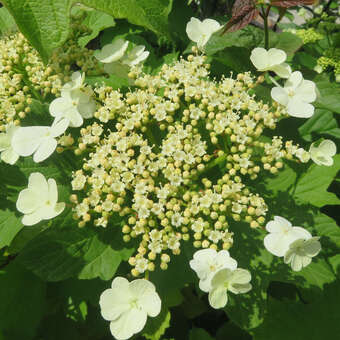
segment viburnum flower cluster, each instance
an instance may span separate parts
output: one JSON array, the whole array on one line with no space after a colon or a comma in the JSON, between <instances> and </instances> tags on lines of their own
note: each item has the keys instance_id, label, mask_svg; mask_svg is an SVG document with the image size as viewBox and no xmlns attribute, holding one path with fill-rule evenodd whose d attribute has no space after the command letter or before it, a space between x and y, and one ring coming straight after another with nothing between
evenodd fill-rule
<instances>
[{"instance_id":1,"label":"viburnum flower cluster","mask_svg":"<svg viewBox=\"0 0 340 340\"><path fill-rule=\"evenodd\" d=\"M292 226L290 222L279 215L265 225L269 212L265 200L252 184L260 176L278 173L286 160L305 163L312 159L317 165L332 166L337 146L330 140L315 141L308 151L276 134L270 139L263 139L265 129L274 130L279 119L287 116L310 117L314 111L312 103L316 98L315 83L304 79L299 71L292 72L283 50L255 48L249 58L260 72L272 72L286 80L283 87L278 84L271 91L272 98L279 104L271 106L255 97L253 89L263 81L261 76L256 79L248 72L215 79L210 79L209 64L201 53L212 35L222 27L212 19L199 20L192 17L186 28L189 38L197 44L187 58L163 65L156 74L145 73L141 64L150 54L144 47L119 38L97 51L77 48L74 34L66 44L68 53L55 52L49 65L45 67L38 55L21 35L17 34L0 40L0 49L8 51L0 56L0 145L1 161L13 165L22 157L32 156L34 163L43 162L56 151L72 150L81 166L74 170L70 179L73 193L70 197L74 218L80 227L116 228L125 242L138 243L137 252L128 259L133 277L155 270L156 264L163 270L167 269L173 255L180 255L184 242L190 242L197 250L189 264L198 276L200 289L209 294L209 302L213 308L222 308L228 303L228 294L247 293L251 288L251 272L240 267L227 251L232 247L234 231L230 226L231 222L247 222L251 228L267 229L268 233L264 239L264 247L274 255L280 257L296 271L308 265L321 249L319 238L313 236L304 228ZM111 287L101 294L100 303L102 316L109 321L112 334L118 339L127 339L142 330L148 316L155 317L160 313L161 302L153 284L144 278L131 281L116 276ZM31 225L56 217L64 211L65 203L58 201L57 182L52 178L46 179L42 173L34 172L29 175L28 186L19 193L16 205L18 211L23 214L22 224ZM106 73L129 78L131 87L126 91L114 90L103 83L89 86L87 76ZM49 103L45 118L50 124L28 126L24 120L34 100Z\"/></svg>"},{"instance_id":2,"label":"viburnum flower cluster","mask_svg":"<svg viewBox=\"0 0 340 340\"><path fill-rule=\"evenodd\" d=\"M133 266L132 273L135 277L155 267L155 259L160 257L160 267L166 270L171 254L180 255L182 242L191 241L195 248L229 249L233 242L233 232L229 230L229 220L248 222L253 229L264 224L268 206L258 193L253 193L244 185L244 180L255 180L262 169L275 175L283 166L282 159L303 159L302 155L305 151L289 141L285 143L277 136L269 143L260 142L259 138L265 128L275 128L276 121L282 114L280 108L273 109L261 102L257 102L250 91L256 84L249 73L240 74L235 78L224 78L219 82L209 80L209 65L205 64L205 57L200 55L190 55L187 60L182 59L172 65L164 65L157 75L144 74L139 67L132 68L130 74L137 88L124 95L105 86L94 88L100 105L94 115L99 121L81 129L75 152L85 159L82 168L73 173L72 188L80 193L72 195L71 200L74 204L74 214L81 228L89 223L107 228L118 216L122 223L123 238L127 242L136 238L140 240L137 254L129 259L129 263ZM213 171L218 178L210 178Z\"/></svg>"}]
</instances>

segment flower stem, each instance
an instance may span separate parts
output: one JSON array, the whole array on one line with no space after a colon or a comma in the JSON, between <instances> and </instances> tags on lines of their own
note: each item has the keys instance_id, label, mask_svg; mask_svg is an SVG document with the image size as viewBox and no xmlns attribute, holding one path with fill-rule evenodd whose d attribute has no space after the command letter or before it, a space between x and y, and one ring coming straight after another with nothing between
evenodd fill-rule
<instances>
[{"instance_id":1,"label":"flower stem","mask_svg":"<svg viewBox=\"0 0 340 340\"><path fill-rule=\"evenodd\" d=\"M262 13L264 22L264 26L265 44L265 49L268 49L269 47L269 35L268 22L268 18L271 6L270 4L265 11L264 6L261 6L262 10Z\"/></svg>"}]
</instances>

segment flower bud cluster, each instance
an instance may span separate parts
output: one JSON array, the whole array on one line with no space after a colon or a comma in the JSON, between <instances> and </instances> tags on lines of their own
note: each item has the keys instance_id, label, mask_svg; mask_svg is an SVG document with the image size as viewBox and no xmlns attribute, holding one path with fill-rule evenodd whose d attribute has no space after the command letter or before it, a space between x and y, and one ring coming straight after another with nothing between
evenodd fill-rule
<instances>
[{"instance_id":1,"label":"flower bud cluster","mask_svg":"<svg viewBox=\"0 0 340 340\"><path fill-rule=\"evenodd\" d=\"M264 156L266 164L270 164L269 170L282 168L281 160L288 152L283 152L280 137L267 144L259 141L264 128L274 129L278 118L282 115L280 108L271 108L266 104L256 100L251 90L256 84L249 73L240 74L235 78L222 78L219 82L209 79L209 64L205 64L205 56L190 54L187 60L182 59L172 65L164 65L157 75L144 74L139 66L132 68L130 74L135 81L136 88L125 94L107 87L98 87L94 89L101 106L94 115L99 121L81 129L75 153L84 159L82 168L73 173L72 188L80 193L71 195L71 201L74 205L74 215L82 228L88 223L97 226L106 227L114 225L117 220L121 221L121 228L125 242L138 238L139 242L138 253L129 260L134 276L155 268L156 258L162 270L167 268L171 254L178 255L181 250L181 243L191 240L195 248L229 249L233 242L233 233L229 228L229 221L246 221L253 229L264 224L267 206L260 194L252 193L243 182L256 179L261 170Z\"/></svg>"},{"instance_id":2,"label":"flower bud cluster","mask_svg":"<svg viewBox=\"0 0 340 340\"><path fill-rule=\"evenodd\" d=\"M307 29L302 29L294 30L294 34L301 38L304 44L313 43L324 38L324 35L316 31L315 28L309 28Z\"/></svg>"},{"instance_id":3,"label":"flower bud cluster","mask_svg":"<svg viewBox=\"0 0 340 340\"><path fill-rule=\"evenodd\" d=\"M317 60L317 66L321 71L321 72L327 69L333 69L336 77L336 81L339 82L340 80L340 48L329 48L331 49L327 49L323 54L325 54Z\"/></svg>"},{"instance_id":4,"label":"flower bud cluster","mask_svg":"<svg viewBox=\"0 0 340 340\"><path fill-rule=\"evenodd\" d=\"M77 42L78 37L85 32L86 28L82 28L77 19L73 24L73 30L69 39L62 48L55 50L50 60L48 65L44 65L42 60L38 53L29 43L21 33L15 33L0 39L0 132L5 131L6 125L12 123L16 125L20 125L20 120L24 118L30 111L30 105L33 99L37 99L43 101L49 94L60 95L60 90L63 84L70 80L71 68L75 66L91 74L100 74L104 71L93 55L93 51L86 48L80 48Z\"/></svg>"}]
</instances>

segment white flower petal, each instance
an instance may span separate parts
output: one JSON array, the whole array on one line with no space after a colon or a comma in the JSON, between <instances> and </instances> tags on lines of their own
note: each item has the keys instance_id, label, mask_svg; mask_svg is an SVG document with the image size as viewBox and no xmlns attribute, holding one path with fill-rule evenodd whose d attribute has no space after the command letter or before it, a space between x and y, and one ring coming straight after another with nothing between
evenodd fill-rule
<instances>
[{"instance_id":1,"label":"white flower petal","mask_svg":"<svg viewBox=\"0 0 340 340\"><path fill-rule=\"evenodd\" d=\"M264 245L267 250L274 255L280 257L284 256L286 252L289 248L290 240L287 236L282 236L282 234L277 233L273 233L265 236L264 241Z\"/></svg>"},{"instance_id":2,"label":"white flower petal","mask_svg":"<svg viewBox=\"0 0 340 340\"><path fill-rule=\"evenodd\" d=\"M299 118L307 118L311 117L314 113L314 106L301 100L300 97L294 97L289 100L287 107L288 114L291 116Z\"/></svg>"},{"instance_id":3,"label":"white flower petal","mask_svg":"<svg viewBox=\"0 0 340 340\"><path fill-rule=\"evenodd\" d=\"M92 118L94 113L96 110L96 103L94 100L90 99L88 102L84 103L79 103L77 107L79 112L83 118L87 119Z\"/></svg>"},{"instance_id":4,"label":"white flower petal","mask_svg":"<svg viewBox=\"0 0 340 340\"><path fill-rule=\"evenodd\" d=\"M282 64L273 66L269 69L276 73L279 77L284 78L289 78L289 77L291 74L291 68L288 64L284 63Z\"/></svg>"},{"instance_id":5,"label":"white flower petal","mask_svg":"<svg viewBox=\"0 0 340 340\"><path fill-rule=\"evenodd\" d=\"M157 293L156 292L148 294L144 295L143 295L139 298L139 302L143 307L143 308L147 313L150 317L154 317L158 315L160 313L161 309L161 300Z\"/></svg>"},{"instance_id":6,"label":"white flower petal","mask_svg":"<svg viewBox=\"0 0 340 340\"><path fill-rule=\"evenodd\" d=\"M15 164L19 157L19 156L11 147L1 152L1 160L11 165Z\"/></svg>"},{"instance_id":7,"label":"white flower petal","mask_svg":"<svg viewBox=\"0 0 340 340\"><path fill-rule=\"evenodd\" d=\"M222 250L218 252L215 259L216 264L219 266L233 270L237 268L237 261L231 257L230 256L229 252L226 250Z\"/></svg>"},{"instance_id":8,"label":"white flower petal","mask_svg":"<svg viewBox=\"0 0 340 340\"><path fill-rule=\"evenodd\" d=\"M68 128L69 122L68 120L64 119L59 120L55 119L50 129L50 133L52 137L57 137L63 134L66 130Z\"/></svg>"},{"instance_id":9,"label":"white flower petal","mask_svg":"<svg viewBox=\"0 0 340 340\"><path fill-rule=\"evenodd\" d=\"M209 293L208 300L209 298L209 303L213 308L217 309L225 307L228 301L227 290L226 288L222 286L218 286L217 288L212 289Z\"/></svg>"},{"instance_id":10,"label":"white flower petal","mask_svg":"<svg viewBox=\"0 0 340 340\"><path fill-rule=\"evenodd\" d=\"M150 294L155 292L155 286L150 281L143 279L139 279L132 281L129 286L129 288L132 294L137 298L144 295Z\"/></svg>"},{"instance_id":11,"label":"white flower petal","mask_svg":"<svg viewBox=\"0 0 340 340\"><path fill-rule=\"evenodd\" d=\"M50 137L51 138L44 138L38 148L35 152L33 156L33 161L37 163L44 161L46 159L53 153L57 146L57 142L54 138Z\"/></svg>"},{"instance_id":12,"label":"white flower petal","mask_svg":"<svg viewBox=\"0 0 340 340\"><path fill-rule=\"evenodd\" d=\"M35 126L31 127L22 127L16 131L13 137L11 142L13 150L20 156L30 156L36 151L40 144L43 137L48 133L50 128L45 126Z\"/></svg>"},{"instance_id":13,"label":"white flower petal","mask_svg":"<svg viewBox=\"0 0 340 340\"><path fill-rule=\"evenodd\" d=\"M272 233L275 232L275 233L282 232L288 229L292 226L290 222L284 218L279 216L274 216L274 221L271 221L266 224L266 229L267 231Z\"/></svg>"},{"instance_id":14,"label":"white flower petal","mask_svg":"<svg viewBox=\"0 0 340 340\"><path fill-rule=\"evenodd\" d=\"M304 101L310 103L316 100L316 87L314 82L307 80L303 80L298 88L296 89L295 94L295 95L300 96L303 100Z\"/></svg>"},{"instance_id":15,"label":"white flower petal","mask_svg":"<svg viewBox=\"0 0 340 340\"><path fill-rule=\"evenodd\" d=\"M302 257L296 254L295 253L292 257L291 263L291 267L293 270L294 271L300 271L302 268L303 263L302 262Z\"/></svg>"},{"instance_id":16,"label":"white flower petal","mask_svg":"<svg viewBox=\"0 0 340 340\"><path fill-rule=\"evenodd\" d=\"M101 314L104 319L109 321L117 319L120 315L126 312L130 309L130 305L129 301L124 294L125 293L115 289L107 289L101 294L99 302L101 309Z\"/></svg>"},{"instance_id":17,"label":"white flower petal","mask_svg":"<svg viewBox=\"0 0 340 340\"><path fill-rule=\"evenodd\" d=\"M39 211L35 211L30 214L27 214L23 216L22 221L23 225L30 226L39 223L42 219L42 218Z\"/></svg>"},{"instance_id":18,"label":"white flower petal","mask_svg":"<svg viewBox=\"0 0 340 340\"><path fill-rule=\"evenodd\" d=\"M29 189L39 195L40 199L40 200L45 201L48 199L48 184L44 175L38 172L36 172L30 174L28 182L28 189Z\"/></svg>"},{"instance_id":19,"label":"white flower petal","mask_svg":"<svg viewBox=\"0 0 340 340\"><path fill-rule=\"evenodd\" d=\"M251 275L249 271L244 269L238 268L239 269L235 269L232 273L231 280L232 284L235 283L242 284L246 284L250 282L251 280Z\"/></svg>"},{"instance_id":20,"label":"white flower petal","mask_svg":"<svg viewBox=\"0 0 340 340\"><path fill-rule=\"evenodd\" d=\"M283 88L279 87L273 87L271 91L271 96L273 99L274 100L282 105L286 106L288 103L288 95L286 91Z\"/></svg>"},{"instance_id":21,"label":"white flower petal","mask_svg":"<svg viewBox=\"0 0 340 340\"><path fill-rule=\"evenodd\" d=\"M41 201L41 199L38 192L27 188L23 190L19 193L18 198L16 203L16 207L18 211L25 214L29 214L37 210L37 209L40 205Z\"/></svg>"},{"instance_id":22,"label":"white flower petal","mask_svg":"<svg viewBox=\"0 0 340 340\"><path fill-rule=\"evenodd\" d=\"M282 50L274 48L272 48L268 50L268 58L270 66L277 65L284 63L287 57L286 53Z\"/></svg>"},{"instance_id":23,"label":"white flower petal","mask_svg":"<svg viewBox=\"0 0 340 340\"><path fill-rule=\"evenodd\" d=\"M125 340L129 338L133 335L141 331L145 325L147 318L146 312L137 309L133 309L122 314L115 320L111 321L110 325L110 329L113 336L118 340Z\"/></svg>"},{"instance_id":24,"label":"white flower petal","mask_svg":"<svg viewBox=\"0 0 340 340\"><path fill-rule=\"evenodd\" d=\"M190 40L197 43L201 38L204 33L202 30L202 23L199 19L192 17L188 23L187 24L186 28L186 32Z\"/></svg>"},{"instance_id":25,"label":"white flower petal","mask_svg":"<svg viewBox=\"0 0 340 340\"><path fill-rule=\"evenodd\" d=\"M313 257L317 255L321 250L321 245L319 241L319 237L313 237L305 241L304 248L304 250L309 257Z\"/></svg>"},{"instance_id":26,"label":"white flower petal","mask_svg":"<svg viewBox=\"0 0 340 340\"><path fill-rule=\"evenodd\" d=\"M105 63L111 63L116 61L123 57L124 54L128 46L129 42L122 39L116 39L112 44L108 44L103 47L101 51L95 51L94 55L100 62Z\"/></svg>"},{"instance_id":27,"label":"white flower petal","mask_svg":"<svg viewBox=\"0 0 340 340\"><path fill-rule=\"evenodd\" d=\"M259 71L266 71L269 65L268 58L268 52L267 50L263 48L257 47L258 48L254 48L251 53L250 59L253 64Z\"/></svg>"},{"instance_id":28,"label":"white flower petal","mask_svg":"<svg viewBox=\"0 0 340 340\"><path fill-rule=\"evenodd\" d=\"M65 113L66 112L73 108L73 105L71 100L70 99L70 98L64 96L55 99L51 102L49 107L49 111L52 117L56 117L63 116Z\"/></svg>"},{"instance_id":29,"label":"white flower petal","mask_svg":"<svg viewBox=\"0 0 340 340\"><path fill-rule=\"evenodd\" d=\"M202 24L204 32L210 36L214 33L218 31L221 27L221 25L215 20L207 18L203 20Z\"/></svg>"},{"instance_id":30,"label":"white flower petal","mask_svg":"<svg viewBox=\"0 0 340 340\"><path fill-rule=\"evenodd\" d=\"M303 80L303 77L301 73L302 72L296 71L292 73L286 82L284 87L290 88L293 90L300 86Z\"/></svg>"},{"instance_id":31,"label":"white flower petal","mask_svg":"<svg viewBox=\"0 0 340 340\"><path fill-rule=\"evenodd\" d=\"M335 155L337 150L336 145L333 141L329 140L323 140L320 144L318 148L320 152L324 153L323 154L328 156L331 157Z\"/></svg>"}]
</instances>

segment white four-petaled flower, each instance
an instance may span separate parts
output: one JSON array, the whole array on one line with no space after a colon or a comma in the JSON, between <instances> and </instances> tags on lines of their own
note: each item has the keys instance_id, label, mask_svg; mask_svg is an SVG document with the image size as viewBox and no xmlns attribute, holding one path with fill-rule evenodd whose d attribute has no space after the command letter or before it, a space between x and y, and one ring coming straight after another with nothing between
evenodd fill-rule
<instances>
[{"instance_id":1,"label":"white four-petaled flower","mask_svg":"<svg viewBox=\"0 0 340 340\"><path fill-rule=\"evenodd\" d=\"M19 157L19 155L13 150L12 145L12 139L14 135L14 134L20 127L16 126L13 124L9 124L6 128L6 132L0 134L0 144L1 160L4 162L12 165L15 164Z\"/></svg>"},{"instance_id":2,"label":"white four-petaled flower","mask_svg":"<svg viewBox=\"0 0 340 340\"><path fill-rule=\"evenodd\" d=\"M104 46L101 50L96 51L94 55L100 62L104 63L104 70L109 74L114 74L118 76L123 78L127 77L129 71L129 67L136 65L145 60L149 56L149 52L145 50L145 46L141 45L135 46L128 50L129 42L119 38L115 40L112 44L108 44Z\"/></svg>"},{"instance_id":3,"label":"white four-petaled flower","mask_svg":"<svg viewBox=\"0 0 340 340\"><path fill-rule=\"evenodd\" d=\"M106 290L101 294L99 303L101 308L101 313L104 319L110 321L110 329L113 336L119 340L124 340L129 338L142 330L146 322L148 316L155 317L160 313L161 307L161 301L152 283L144 279L138 279L131 282L122 277L117 277L113 280L111 288Z\"/></svg>"},{"instance_id":4,"label":"white four-petaled flower","mask_svg":"<svg viewBox=\"0 0 340 340\"><path fill-rule=\"evenodd\" d=\"M130 67L138 64L143 61L148 57L150 52L149 51L145 51L145 46L141 45L139 45L134 47L124 55L121 62L122 62L122 64L130 66Z\"/></svg>"},{"instance_id":5,"label":"white four-petaled flower","mask_svg":"<svg viewBox=\"0 0 340 340\"><path fill-rule=\"evenodd\" d=\"M271 90L271 95L273 99L279 103L287 108L287 111L290 116L301 118L307 118L311 117L314 113L314 106L309 103L315 101L317 96L316 91L315 83L311 81L303 79L301 72L295 70L290 76L286 82L283 88L279 85Z\"/></svg>"},{"instance_id":6,"label":"white four-petaled flower","mask_svg":"<svg viewBox=\"0 0 340 340\"><path fill-rule=\"evenodd\" d=\"M253 64L258 70L263 72L266 71L273 71L279 76L283 78L288 78L291 73L291 69L289 65L285 61L287 57L286 53L282 50L274 48L267 50L263 48L257 47L252 50L250 58Z\"/></svg>"},{"instance_id":7,"label":"white four-petaled flower","mask_svg":"<svg viewBox=\"0 0 340 340\"><path fill-rule=\"evenodd\" d=\"M113 43L105 45L101 50L99 50L95 51L94 55L100 62L105 63L105 64L114 62L122 58L125 52L128 47L129 42L122 39L116 39Z\"/></svg>"},{"instance_id":8,"label":"white four-petaled flower","mask_svg":"<svg viewBox=\"0 0 340 340\"><path fill-rule=\"evenodd\" d=\"M309 238L304 238L298 239L290 244L289 248L284 257L284 262L288 264L289 263L291 264L291 268L295 271L299 271L303 268L310 264L312 260L312 257L316 256L321 250L321 245L319 241L319 237L313 237L309 234Z\"/></svg>"},{"instance_id":9,"label":"white four-petaled flower","mask_svg":"<svg viewBox=\"0 0 340 340\"><path fill-rule=\"evenodd\" d=\"M225 268L218 271L213 277L211 281L211 289L209 293L209 302L211 306L216 309L222 308L227 304L228 298L227 292L229 291L235 294L239 294L248 292L253 286L249 283L251 279L251 275L249 271L244 269L239 268L232 270L228 268Z\"/></svg>"},{"instance_id":10,"label":"white four-petaled flower","mask_svg":"<svg viewBox=\"0 0 340 340\"><path fill-rule=\"evenodd\" d=\"M187 24L186 28L186 32L190 40L191 40L196 43L197 43L197 47L202 50L206 44L209 40L212 34L218 31L221 27L221 25L216 21L212 19L206 19L202 21L196 18L192 17L188 23Z\"/></svg>"},{"instance_id":11,"label":"white four-petaled flower","mask_svg":"<svg viewBox=\"0 0 340 340\"><path fill-rule=\"evenodd\" d=\"M334 142L330 140L324 140L317 146L315 146L315 142L311 144L309 152L312 160L318 165L332 166L334 161L332 157L336 154L336 146Z\"/></svg>"},{"instance_id":12,"label":"white four-petaled flower","mask_svg":"<svg viewBox=\"0 0 340 340\"><path fill-rule=\"evenodd\" d=\"M28 187L20 192L16 204L17 210L24 214L22 221L23 224L28 226L33 225L41 221L53 218L60 214L65 209L65 203L57 203L58 197L57 185L54 179L47 179L40 173L37 172L30 174L29 178Z\"/></svg>"},{"instance_id":13,"label":"white four-petaled flower","mask_svg":"<svg viewBox=\"0 0 340 340\"><path fill-rule=\"evenodd\" d=\"M275 216L273 221L268 222L266 226L266 230L270 233L264 237L264 245L267 250L274 255L280 257L284 256L288 249L290 244L296 240L300 238L308 238L310 234L308 231L301 227L293 227L289 221L284 218L279 216Z\"/></svg>"},{"instance_id":14,"label":"white four-petaled flower","mask_svg":"<svg viewBox=\"0 0 340 340\"><path fill-rule=\"evenodd\" d=\"M223 268L228 268L232 270L237 269L237 261L230 257L228 250L222 250L218 252L213 249L204 249L196 251L193 257L193 260L190 261L190 266L196 273L200 280L199 285L200 289L205 292L209 292L211 288L211 281L213 277L216 272Z\"/></svg>"},{"instance_id":15,"label":"white four-petaled flower","mask_svg":"<svg viewBox=\"0 0 340 340\"><path fill-rule=\"evenodd\" d=\"M64 85L61 90L61 97L54 99L51 103L49 107L50 114L58 121L65 119L69 122L69 127L80 127L83 123L83 118L87 119L92 117L96 109L96 104L89 94L82 89L84 81L85 75L75 71L72 75L72 80Z\"/></svg>"},{"instance_id":16,"label":"white four-petaled flower","mask_svg":"<svg viewBox=\"0 0 340 340\"><path fill-rule=\"evenodd\" d=\"M282 217L278 216L274 216L274 220L267 223L266 228L270 233L264 238L264 244L267 250L273 254L280 257L284 256L284 263L290 263L293 270L298 271L311 263L312 257L316 256L321 251L321 245L319 241L319 237L314 237L305 229L301 227L292 227L291 223Z\"/></svg>"},{"instance_id":17,"label":"white four-petaled flower","mask_svg":"<svg viewBox=\"0 0 340 340\"><path fill-rule=\"evenodd\" d=\"M47 126L42 126L20 127L14 134L11 144L13 149L18 155L23 156L29 156L33 154L33 158L34 162L40 162L46 159L53 153L57 146L57 142L55 138L59 136L65 132L68 126L68 121L64 120L58 122L54 121L51 127Z\"/></svg>"}]
</instances>

